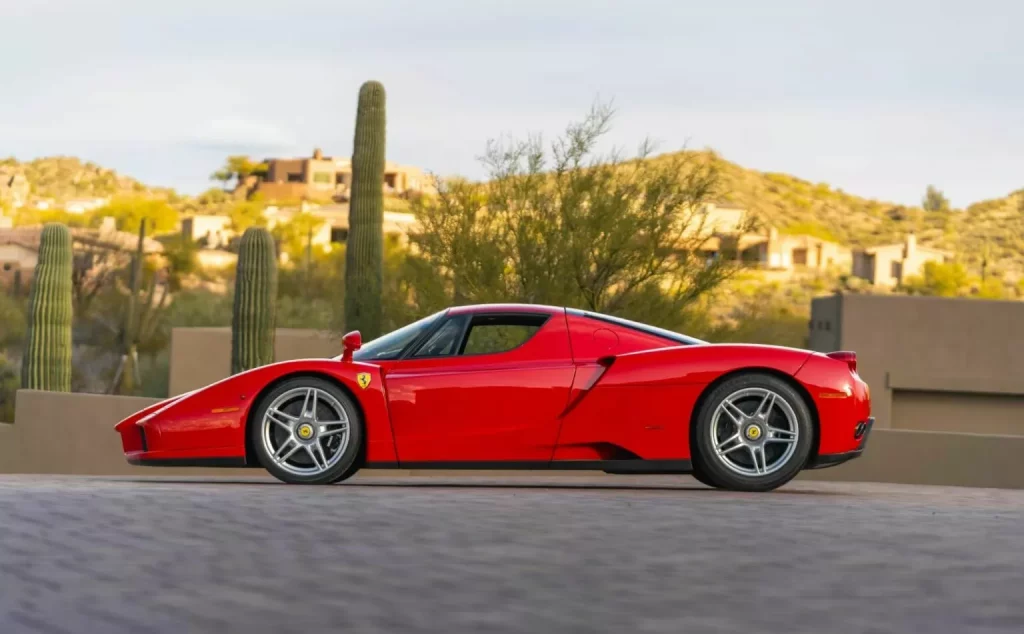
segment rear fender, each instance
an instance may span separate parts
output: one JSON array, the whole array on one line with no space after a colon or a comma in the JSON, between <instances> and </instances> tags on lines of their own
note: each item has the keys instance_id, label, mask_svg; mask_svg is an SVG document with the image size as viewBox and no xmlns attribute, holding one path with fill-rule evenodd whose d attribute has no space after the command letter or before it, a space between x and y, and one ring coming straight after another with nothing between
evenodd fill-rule
<instances>
[{"instance_id":1,"label":"rear fender","mask_svg":"<svg viewBox=\"0 0 1024 634\"><path fill-rule=\"evenodd\" d=\"M709 344L666 348L627 354L615 357L611 366L601 379L599 385L604 386L644 385L651 386L678 385L707 385L725 374L739 370L764 368L794 376L813 353L809 351L783 347L737 344Z\"/></svg>"}]
</instances>

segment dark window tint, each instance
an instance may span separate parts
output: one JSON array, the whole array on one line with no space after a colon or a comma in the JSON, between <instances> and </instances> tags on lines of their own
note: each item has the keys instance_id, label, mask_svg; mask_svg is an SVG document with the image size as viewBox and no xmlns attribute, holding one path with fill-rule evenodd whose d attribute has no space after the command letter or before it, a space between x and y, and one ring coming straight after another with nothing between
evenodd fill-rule
<instances>
[{"instance_id":1,"label":"dark window tint","mask_svg":"<svg viewBox=\"0 0 1024 634\"><path fill-rule=\"evenodd\" d=\"M537 332L548 318L544 315L536 315L520 314L518 315L483 315L474 317L469 328L462 351L463 355L489 354L502 353L519 347Z\"/></svg>"},{"instance_id":2,"label":"dark window tint","mask_svg":"<svg viewBox=\"0 0 1024 634\"><path fill-rule=\"evenodd\" d=\"M462 339L466 318L458 316L448 320L421 345L414 353L413 357L435 357L455 354Z\"/></svg>"},{"instance_id":3,"label":"dark window tint","mask_svg":"<svg viewBox=\"0 0 1024 634\"><path fill-rule=\"evenodd\" d=\"M366 343L362 348L354 353L353 358L359 361L365 361L395 359L411 344L419 337L429 330L436 321L443 313L439 312Z\"/></svg>"}]
</instances>

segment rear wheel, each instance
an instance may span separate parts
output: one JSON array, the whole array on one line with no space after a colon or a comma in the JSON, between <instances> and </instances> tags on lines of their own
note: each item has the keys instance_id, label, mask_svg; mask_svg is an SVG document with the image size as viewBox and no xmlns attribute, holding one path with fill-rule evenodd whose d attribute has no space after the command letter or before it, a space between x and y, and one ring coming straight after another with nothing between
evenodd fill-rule
<instances>
[{"instance_id":1,"label":"rear wheel","mask_svg":"<svg viewBox=\"0 0 1024 634\"><path fill-rule=\"evenodd\" d=\"M716 484L709 479L701 466L698 466L698 462L694 461L692 466L693 470L691 476L703 485L713 488L719 488Z\"/></svg>"},{"instance_id":2,"label":"rear wheel","mask_svg":"<svg viewBox=\"0 0 1024 634\"><path fill-rule=\"evenodd\" d=\"M787 483L801 470L809 454L813 436L813 423L809 409L799 394L787 383L772 375L756 373L736 376L721 383L706 399L697 417L695 435L697 450L694 456L694 471L721 488L743 491L769 491Z\"/></svg>"},{"instance_id":3,"label":"rear wheel","mask_svg":"<svg viewBox=\"0 0 1024 634\"><path fill-rule=\"evenodd\" d=\"M315 377L297 377L283 382L262 398L253 417L249 432L260 463L270 473L283 482L301 484L325 484L340 481L354 474L358 467L357 461L363 441L363 425L358 409L350 397L341 389L329 381Z\"/></svg>"}]
</instances>

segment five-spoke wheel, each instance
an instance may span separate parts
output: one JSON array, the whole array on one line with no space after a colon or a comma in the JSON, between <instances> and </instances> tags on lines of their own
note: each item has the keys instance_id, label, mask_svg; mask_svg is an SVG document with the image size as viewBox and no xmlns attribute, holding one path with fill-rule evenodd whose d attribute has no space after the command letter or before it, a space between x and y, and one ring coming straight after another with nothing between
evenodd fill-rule
<instances>
[{"instance_id":1,"label":"five-spoke wheel","mask_svg":"<svg viewBox=\"0 0 1024 634\"><path fill-rule=\"evenodd\" d=\"M283 481L293 483L325 483L337 481L351 475L362 439L362 428L357 409L348 395L333 383L314 377L298 377L283 382L262 399L250 426L251 437L261 463L268 471Z\"/></svg>"},{"instance_id":2,"label":"five-spoke wheel","mask_svg":"<svg viewBox=\"0 0 1024 634\"><path fill-rule=\"evenodd\" d=\"M768 374L747 374L737 376L722 383L706 399L697 419L693 437L695 441L694 469L716 486L729 489L759 491L774 489L789 481L801 469L809 451L813 432L811 417L805 401L787 382Z\"/></svg>"}]
</instances>

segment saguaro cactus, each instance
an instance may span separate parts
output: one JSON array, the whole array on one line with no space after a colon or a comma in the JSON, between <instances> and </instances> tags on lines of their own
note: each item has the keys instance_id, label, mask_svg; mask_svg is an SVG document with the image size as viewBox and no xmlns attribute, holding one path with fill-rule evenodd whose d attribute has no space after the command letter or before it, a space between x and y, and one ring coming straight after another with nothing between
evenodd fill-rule
<instances>
[{"instance_id":1,"label":"saguaro cactus","mask_svg":"<svg viewBox=\"0 0 1024 634\"><path fill-rule=\"evenodd\" d=\"M277 261L275 244L271 235L265 228L251 227L241 237L236 273L232 326L232 374L273 362L277 288Z\"/></svg>"},{"instance_id":2,"label":"saguaro cactus","mask_svg":"<svg viewBox=\"0 0 1024 634\"><path fill-rule=\"evenodd\" d=\"M22 365L22 388L66 392L71 391L72 353L72 279L73 265L72 238L69 229L62 224L48 223L42 230L39 254L33 277L29 303L27 340Z\"/></svg>"},{"instance_id":3,"label":"saguaro cactus","mask_svg":"<svg viewBox=\"0 0 1024 634\"><path fill-rule=\"evenodd\" d=\"M345 328L349 330L360 330L364 339L372 339L379 335L382 316L381 296L383 269L383 187L385 160L386 126L386 97L383 85L375 81L368 81L362 85L359 93L352 161L352 179L346 259Z\"/></svg>"}]
</instances>

